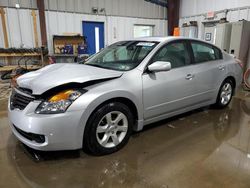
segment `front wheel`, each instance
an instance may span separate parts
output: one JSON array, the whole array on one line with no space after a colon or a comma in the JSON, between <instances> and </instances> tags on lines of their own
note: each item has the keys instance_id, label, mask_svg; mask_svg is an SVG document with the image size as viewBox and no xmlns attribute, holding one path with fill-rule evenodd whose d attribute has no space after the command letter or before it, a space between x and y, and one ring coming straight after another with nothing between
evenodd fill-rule
<instances>
[{"instance_id":1,"label":"front wheel","mask_svg":"<svg viewBox=\"0 0 250 188\"><path fill-rule=\"evenodd\" d=\"M218 94L216 103L215 105L220 108L223 108L227 106L230 102L232 98L234 89L234 86L231 80L230 79L226 79L228 80L225 80L222 84L220 88L220 90Z\"/></svg>"},{"instance_id":2,"label":"front wheel","mask_svg":"<svg viewBox=\"0 0 250 188\"><path fill-rule=\"evenodd\" d=\"M133 116L128 107L122 103L116 102L110 102L112 103L105 104L92 114L85 128L83 142L83 150L88 153L95 155L103 155L112 153L117 151L123 147L128 141L132 131L133 122L134 122Z\"/></svg>"}]
</instances>

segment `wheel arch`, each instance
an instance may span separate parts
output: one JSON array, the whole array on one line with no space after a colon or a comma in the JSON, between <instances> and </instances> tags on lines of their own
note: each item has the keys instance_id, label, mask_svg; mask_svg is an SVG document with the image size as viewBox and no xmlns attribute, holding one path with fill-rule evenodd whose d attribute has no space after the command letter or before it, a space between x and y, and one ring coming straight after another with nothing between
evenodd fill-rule
<instances>
[{"instance_id":1,"label":"wheel arch","mask_svg":"<svg viewBox=\"0 0 250 188\"><path fill-rule=\"evenodd\" d=\"M95 108L90 114L87 121L88 122L91 116L100 108L104 105L112 102L119 102L127 106L131 111L134 117L134 125L133 129L136 128L136 122L139 118L139 115L138 110L136 105L131 99L124 97L113 97L115 98L111 98L106 100L100 104L96 107Z\"/></svg>"},{"instance_id":2,"label":"wheel arch","mask_svg":"<svg viewBox=\"0 0 250 188\"><path fill-rule=\"evenodd\" d=\"M122 148L127 142L133 130L136 123L135 119L137 119L138 114L136 106L133 102L133 101L127 98L123 97L114 97L116 98L111 98L102 102L91 112L86 121L86 125L83 133L82 144L82 149L86 152L90 154L99 155L100 153L105 154L113 153L113 152L118 150ZM94 135L97 135L96 130L97 125L98 127L99 118L100 118L105 114L110 112L110 108L112 108L112 106L118 108L123 106L124 107L119 110L124 111L131 111L131 113L127 114L127 119L128 117L131 124L133 119L133 126L129 126L126 134L122 141L118 142L118 144L111 148L102 148L104 147L99 141L94 138ZM127 108L128 106L128 109L124 108L126 104ZM132 114L135 118L132 118L131 116ZM109 135L107 141L110 137L110 135ZM113 133L111 134L115 134L117 133Z\"/></svg>"},{"instance_id":3,"label":"wheel arch","mask_svg":"<svg viewBox=\"0 0 250 188\"><path fill-rule=\"evenodd\" d=\"M232 76L227 76L223 81L222 83L227 80L231 80L233 84L234 90L236 86L236 79Z\"/></svg>"},{"instance_id":4,"label":"wheel arch","mask_svg":"<svg viewBox=\"0 0 250 188\"><path fill-rule=\"evenodd\" d=\"M230 75L231 76L227 76L223 81L221 84L222 86L223 82L227 81L225 80L230 80L232 82L233 86L233 96L235 94L236 84L236 78L235 80L234 76Z\"/></svg>"},{"instance_id":5,"label":"wheel arch","mask_svg":"<svg viewBox=\"0 0 250 188\"><path fill-rule=\"evenodd\" d=\"M221 82L222 83L218 84L217 92L216 99L218 98L218 95L220 91L222 84L227 80L231 80L233 84L233 94L234 94L236 86L236 81L235 77L231 75L227 75Z\"/></svg>"},{"instance_id":6,"label":"wheel arch","mask_svg":"<svg viewBox=\"0 0 250 188\"><path fill-rule=\"evenodd\" d=\"M221 83L217 91L217 94L215 102L213 105L218 108L223 108L219 105L218 104L218 103L220 95L221 88L223 87L224 82L230 80L228 81L232 82L233 87L232 90L232 95L234 95L236 86L236 81L234 77L230 75L226 77L225 78Z\"/></svg>"}]
</instances>

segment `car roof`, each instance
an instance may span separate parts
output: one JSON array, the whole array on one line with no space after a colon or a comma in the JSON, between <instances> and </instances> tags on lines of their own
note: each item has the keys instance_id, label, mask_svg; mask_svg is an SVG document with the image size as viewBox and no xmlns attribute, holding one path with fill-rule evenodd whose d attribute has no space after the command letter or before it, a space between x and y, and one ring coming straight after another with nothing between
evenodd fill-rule
<instances>
[{"instance_id":1,"label":"car roof","mask_svg":"<svg viewBox=\"0 0 250 188\"><path fill-rule=\"evenodd\" d=\"M154 36L152 37L141 37L132 39L132 40L141 41L150 41L161 42L165 42L170 40L181 39L189 39L191 38L181 37L170 36L162 37Z\"/></svg>"},{"instance_id":2,"label":"car roof","mask_svg":"<svg viewBox=\"0 0 250 188\"><path fill-rule=\"evenodd\" d=\"M154 36L156 37L143 37L131 39L131 40L140 41L146 41L153 42L151 41L158 42L165 42L175 40L185 39L186 40L194 40L204 42L206 41L195 38L191 38L179 36L172 36L160 37Z\"/></svg>"},{"instance_id":3,"label":"car roof","mask_svg":"<svg viewBox=\"0 0 250 188\"><path fill-rule=\"evenodd\" d=\"M153 42L151 41L158 42L163 42L168 40L172 38L176 38L174 37L169 36L167 37L160 37L154 36L156 37L144 37L134 38L130 40L139 41L146 41Z\"/></svg>"},{"instance_id":4,"label":"car roof","mask_svg":"<svg viewBox=\"0 0 250 188\"><path fill-rule=\"evenodd\" d=\"M153 37L143 37L131 39L133 41L141 41L156 42L163 43L176 40L189 40L201 42L206 44L211 45L217 48L219 47L215 46L215 45L203 40L195 38L192 38L180 36L173 36L159 37L155 36Z\"/></svg>"}]
</instances>

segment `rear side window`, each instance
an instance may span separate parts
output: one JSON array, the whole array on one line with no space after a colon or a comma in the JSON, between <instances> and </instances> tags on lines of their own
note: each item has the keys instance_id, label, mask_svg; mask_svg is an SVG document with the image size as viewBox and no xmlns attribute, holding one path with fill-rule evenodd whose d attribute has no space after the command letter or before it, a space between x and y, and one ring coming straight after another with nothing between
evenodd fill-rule
<instances>
[{"instance_id":1,"label":"rear side window","mask_svg":"<svg viewBox=\"0 0 250 188\"><path fill-rule=\"evenodd\" d=\"M219 59L221 59L221 54L220 50L214 47L209 45L210 44L205 44L198 42L191 42L191 46L193 51L195 62L198 63L204 62L211 61Z\"/></svg>"},{"instance_id":2,"label":"rear side window","mask_svg":"<svg viewBox=\"0 0 250 188\"><path fill-rule=\"evenodd\" d=\"M171 67L174 68L181 67L187 65L191 63L191 61L187 47L185 42L174 42L169 44L168 44L160 49L151 60L152 63L158 61L162 61L169 62L171 63Z\"/></svg>"}]
</instances>

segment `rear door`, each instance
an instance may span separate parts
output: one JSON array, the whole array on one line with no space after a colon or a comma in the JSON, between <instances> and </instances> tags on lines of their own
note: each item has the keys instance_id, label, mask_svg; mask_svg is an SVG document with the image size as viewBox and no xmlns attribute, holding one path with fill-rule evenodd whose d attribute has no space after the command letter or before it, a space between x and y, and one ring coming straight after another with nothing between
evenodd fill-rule
<instances>
[{"instance_id":1,"label":"rear door","mask_svg":"<svg viewBox=\"0 0 250 188\"><path fill-rule=\"evenodd\" d=\"M214 99L217 95L218 85L220 85L225 75L225 66L223 66L222 54L220 50L214 46L209 44L198 41L190 41L190 46L191 50L193 53L193 69L195 72L195 89L197 93L196 96L196 101L203 102L205 102Z\"/></svg>"}]
</instances>

